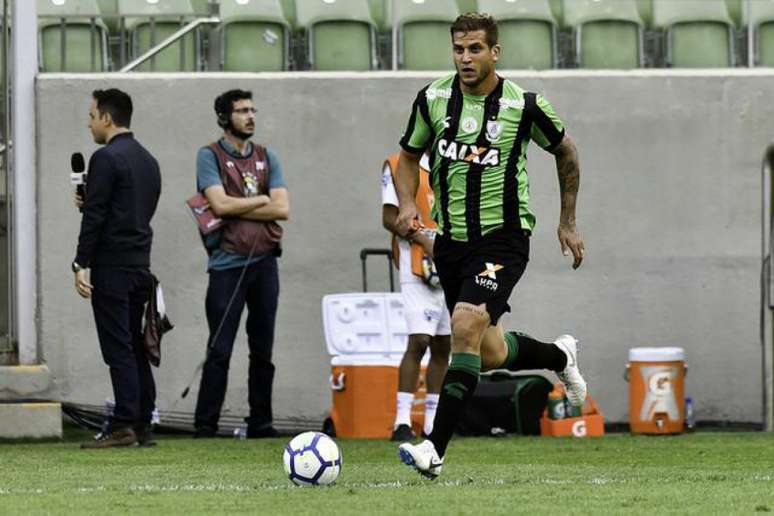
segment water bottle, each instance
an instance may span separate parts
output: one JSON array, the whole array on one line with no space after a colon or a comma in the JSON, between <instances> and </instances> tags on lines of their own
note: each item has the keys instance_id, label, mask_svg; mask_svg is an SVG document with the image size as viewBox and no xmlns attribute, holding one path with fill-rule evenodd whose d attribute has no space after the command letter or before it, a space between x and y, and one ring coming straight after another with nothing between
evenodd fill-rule
<instances>
[{"instance_id":1,"label":"water bottle","mask_svg":"<svg viewBox=\"0 0 774 516\"><path fill-rule=\"evenodd\" d=\"M245 427L237 427L236 429L235 427L233 434L235 439L238 440L245 440L247 437L247 431Z\"/></svg>"},{"instance_id":2,"label":"water bottle","mask_svg":"<svg viewBox=\"0 0 774 516\"><path fill-rule=\"evenodd\" d=\"M565 417L564 395L560 390L555 389L549 393L547 405L548 413L548 417L553 420L559 420Z\"/></svg>"},{"instance_id":3,"label":"water bottle","mask_svg":"<svg viewBox=\"0 0 774 516\"><path fill-rule=\"evenodd\" d=\"M691 397L685 397L685 427L687 431L693 431L695 428L695 416L694 411L693 402Z\"/></svg>"},{"instance_id":4,"label":"water bottle","mask_svg":"<svg viewBox=\"0 0 774 516\"><path fill-rule=\"evenodd\" d=\"M576 406L571 404L569 400L565 398L564 400L565 406L565 417L571 418L578 417L582 416L582 406Z\"/></svg>"}]
</instances>

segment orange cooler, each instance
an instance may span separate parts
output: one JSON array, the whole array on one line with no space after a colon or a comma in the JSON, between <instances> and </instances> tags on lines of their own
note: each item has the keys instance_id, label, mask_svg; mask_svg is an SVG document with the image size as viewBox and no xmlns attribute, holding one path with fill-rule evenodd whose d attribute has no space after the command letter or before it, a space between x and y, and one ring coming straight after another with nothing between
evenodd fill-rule
<instances>
[{"instance_id":1,"label":"orange cooler","mask_svg":"<svg viewBox=\"0 0 774 516\"><path fill-rule=\"evenodd\" d=\"M674 434L683 432L685 420L684 399L684 390L686 366L684 349L677 347L643 347L630 349L628 369L629 393L629 420L631 433L654 434Z\"/></svg>"},{"instance_id":2,"label":"orange cooler","mask_svg":"<svg viewBox=\"0 0 774 516\"><path fill-rule=\"evenodd\" d=\"M376 358L371 360L361 357L339 357L332 359L332 374L330 378L332 393L332 405L331 416L338 437L365 438L390 438L396 414L396 395L398 387L398 362ZM411 419L415 431L421 431L424 420L424 383L420 377L421 388L416 391Z\"/></svg>"}]
</instances>

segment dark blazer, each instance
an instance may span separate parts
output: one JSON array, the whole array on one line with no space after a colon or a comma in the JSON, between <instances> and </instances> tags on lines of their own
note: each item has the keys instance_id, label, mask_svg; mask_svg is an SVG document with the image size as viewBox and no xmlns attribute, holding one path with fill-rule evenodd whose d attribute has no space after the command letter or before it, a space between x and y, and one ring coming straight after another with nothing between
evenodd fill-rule
<instances>
[{"instance_id":1,"label":"dark blazer","mask_svg":"<svg viewBox=\"0 0 774 516\"><path fill-rule=\"evenodd\" d=\"M107 144L92 155L89 163L83 214L75 262L82 267L107 266L132 267L149 267L153 233L150 222L155 212L161 191L161 178L157 161L129 132L114 136Z\"/></svg>"}]
</instances>

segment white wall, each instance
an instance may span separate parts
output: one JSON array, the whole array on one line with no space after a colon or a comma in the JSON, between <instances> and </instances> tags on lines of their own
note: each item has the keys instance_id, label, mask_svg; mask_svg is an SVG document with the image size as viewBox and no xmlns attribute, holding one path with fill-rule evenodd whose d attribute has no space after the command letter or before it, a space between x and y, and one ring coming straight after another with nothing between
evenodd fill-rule
<instances>
[{"instance_id":1,"label":"white wall","mask_svg":"<svg viewBox=\"0 0 774 516\"><path fill-rule=\"evenodd\" d=\"M759 161L774 119L774 73L732 70L719 72L646 72L622 73L558 72L505 74L527 89L543 91L563 118L580 151L582 177L577 219L588 249L584 266L575 272L559 251L555 233L560 201L552 158L535 147L529 153L533 204L538 218L530 265L511 299L512 311L504 323L547 340L567 331L582 339L581 363L595 397L611 422L627 420L627 385L623 379L628 349L635 346L684 346L689 359L688 389L700 420L760 421L761 385L758 335L759 227ZM153 269L163 281L175 330L166 338L159 378L159 408L192 411L198 382L186 401L175 401L204 352L207 331L203 303L206 285L205 256L182 202L195 191L196 149L219 135L211 105L216 94L236 86L255 91L260 120L256 138L272 147L281 159L291 194L292 218L286 227L285 254L281 261L281 294L276 343L275 413L278 419L297 417L322 420L330 404L329 363L322 336L320 301L324 294L360 290L359 248L386 246L387 236L380 224L378 173L383 158L395 150L414 95L434 75L380 73L348 75L306 74L109 75L42 75L38 81L39 331L44 358L51 369L63 400L100 404L110 392L107 370L100 357L90 306L75 294L69 269L78 233L79 213L72 207L68 179L70 152L94 152L86 124L91 90L113 86L127 90L135 100L135 134L161 162L164 189L154 224ZM238 337L226 407L234 413L246 413L246 341ZM383 262L373 262L371 281L375 289L386 289Z\"/></svg>"}]
</instances>

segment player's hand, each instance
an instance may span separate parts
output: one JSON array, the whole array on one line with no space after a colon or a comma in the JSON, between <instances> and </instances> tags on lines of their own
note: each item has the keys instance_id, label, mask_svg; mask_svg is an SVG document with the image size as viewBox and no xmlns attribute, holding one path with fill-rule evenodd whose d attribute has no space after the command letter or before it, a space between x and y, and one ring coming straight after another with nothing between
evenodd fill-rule
<instances>
[{"instance_id":1,"label":"player's hand","mask_svg":"<svg viewBox=\"0 0 774 516\"><path fill-rule=\"evenodd\" d=\"M583 241L574 224L560 223L557 232L560 245L564 256L566 256L571 252L573 256L573 269L579 268L583 260L585 250Z\"/></svg>"},{"instance_id":2,"label":"player's hand","mask_svg":"<svg viewBox=\"0 0 774 516\"><path fill-rule=\"evenodd\" d=\"M86 274L86 269L82 269L75 273L75 288L77 292L81 297L86 298L90 298L92 292L93 286L90 284Z\"/></svg>"},{"instance_id":3,"label":"player's hand","mask_svg":"<svg viewBox=\"0 0 774 516\"><path fill-rule=\"evenodd\" d=\"M77 209L81 209L84 203L83 197L79 195L78 191L76 189L73 194L73 196L74 204Z\"/></svg>"},{"instance_id":4,"label":"player's hand","mask_svg":"<svg viewBox=\"0 0 774 516\"><path fill-rule=\"evenodd\" d=\"M396 226L400 235L410 236L421 228L418 220L416 207L413 203L409 204L407 203L400 206L398 216L396 220Z\"/></svg>"}]
</instances>

